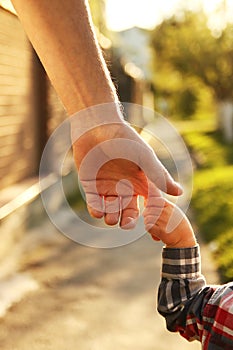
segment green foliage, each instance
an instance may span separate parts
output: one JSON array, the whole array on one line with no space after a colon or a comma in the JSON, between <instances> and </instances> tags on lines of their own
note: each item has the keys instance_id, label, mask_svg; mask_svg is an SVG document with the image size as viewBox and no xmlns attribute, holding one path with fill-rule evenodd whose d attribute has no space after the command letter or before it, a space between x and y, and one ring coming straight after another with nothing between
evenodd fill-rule
<instances>
[{"instance_id":1,"label":"green foliage","mask_svg":"<svg viewBox=\"0 0 233 350\"><path fill-rule=\"evenodd\" d=\"M194 188L192 200L192 207L194 210L197 224L204 239L215 247L215 257L224 282L228 281L233 278L233 198L233 147L224 143L221 136L218 132L211 130L207 130L201 131L201 123L199 131L194 131L192 128L184 133L184 138L198 164L197 168L194 175Z\"/></svg>"},{"instance_id":2,"label":"green foliage","mask_svg":"<svg viewBox=\"0 0 233 350\"><path fill-rule=\"evenodd\" d=\"M232 281L233 273L233 253L232 255L233 249L233 229L229 229L231 230L227 231L218 238L216 242L216 250L215 256L222 276L224 276L223 281L226 282Z\"/></svg>"},{"instance_id":3,"label":"green foliage","mask_svg":"<svg viewBox=\"0 0 233 350\"><path fill-rule=\"evenodd\" d=\"M101 33L106 34L107 29L106 29L105 10L105 0L89 0L89 2L92 18L95 25L99 30Z\"/></svg>"},{"instance_id":4,"label":"green foliage","mask_svg":"<svg viewBox=\"0 0 233 350\"><path fill-rule=\"evenodd\" d=\"M195 210L197 222L201 230L201 232L206 241L210 242L210 241L214 240L222 235L227 231L233 227L233 184L232 180L233 176L233 166L227 166L219 168L211 169L197 172L195 176L193 197L192 202L192 206Z\"/></svg>"},{"instance_id":5,"label":"green foliage","mask_svg":"<svg viewBox=\"0 0 233 350\"><path fill-rule=\"evenodd\" d=\"M185 119L191 116L195 113L197 105L197 101L198 99L193 89L192 89L188 87L182 91L177 100L177 110L180 116L184 119Z\"/></svg>"},{"instance_id":6,"label":"green foliage","mask_svg":"<svg viewBox=\"0 0 233 350\"><path fill-rule=\"evenodd\" d=\"M198 167L205 168L214 168L224 166L229 164L233 164L233 152L232 145L225 143L220 132L215 130L212 130L204 132L199 132L190 130L192 131L184 133L184 137L189 147L190 151L193 155ZM199 127L200 129L202 126L201 121ZM198 128L198 124L196 127Z\"/></svg>"},{"instance_id":7,"label":"green foliage","mask_svg":"<svg viewBox=\"0 0 233 350\"><path fill-rule=\"evenodd\" d=\"M203 87L213 93L217 101L227 100L233 98L233 83L232 79L233 71L233 30L232 25L228 25L222 33L218 37L214 37L207 25L207 18L201 13L195 13L187 12L180 18L173 17L165 21L154 30L152 34L152 46L154 50L154 62L155 72L154 77L155 89L157 89L157 93L162 95L169 103L172 114L179 114L185 118L190 117L199 106L197 102L201 96L199 93L198 85ZM209 106L211 109L211 100ZM184 90L187 93L183 94Z\"/></svg>"}]
</instances>

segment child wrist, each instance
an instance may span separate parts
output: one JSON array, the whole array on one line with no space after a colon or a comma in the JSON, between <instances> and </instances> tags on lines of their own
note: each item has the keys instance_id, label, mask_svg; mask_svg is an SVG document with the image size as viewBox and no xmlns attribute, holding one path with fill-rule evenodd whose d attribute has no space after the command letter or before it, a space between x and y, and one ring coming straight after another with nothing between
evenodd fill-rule
<instances>
[{"instance_id":1,"label":"child wrist","mask_svg":"<svg viewBox=\"0 0 233 350\"><path fill-rule=\"evenodd\" d=\"M172 244L166 244L166 248L191 248L197 245L197 241L195 237L192 237L192 238L184 240L182 240L182 239Z\"/></svg>"}]
</instances>

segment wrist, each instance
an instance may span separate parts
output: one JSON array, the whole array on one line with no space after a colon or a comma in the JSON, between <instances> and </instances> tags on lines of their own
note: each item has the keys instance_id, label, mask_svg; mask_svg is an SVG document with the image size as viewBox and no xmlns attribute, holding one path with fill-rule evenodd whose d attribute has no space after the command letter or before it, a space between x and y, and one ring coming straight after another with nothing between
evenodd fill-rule
<instances>
[{"instance_id":1,"label":"wrist","mask_svg":"<svg viewBox=\"0 0 233 350\"><path fill-rule=\"evenodd\" d=\"M71 127L72 139L73 142L86 133L91 130L95 128L101 127L105 125L119 124L119 126L125 123L121 109L120 103L104 103L104 104L93 106L86 109L80 111L72 115L69 119Z\"/></svg>"},{"instance_id":2,"label":"wrist","mask_svg":"<svg viewBox=\"0 0 233 350\"><path fill-rule=\"evenodd\" d=\"M100 126L104 124L119 123L125 122L122 111L122 107L120 102L108 102L110 103L105 103L93 105L84 109L78 111L70 116L71 127L86 128L91 128Z\"/></svg>"},{"instance_id":3,"label":"wrist","mask_svg":"<svg viewBox=\"0 0 233 350\"><path fill-rule=\"evenodd\" d=\"M171 244L166 244L166 248L191 248L196 246L197 245L197 241L195 237L196 236L194 236L187 239L188 238L184 239L179 239L178 241Z\"/></svg>"}]
</instances>

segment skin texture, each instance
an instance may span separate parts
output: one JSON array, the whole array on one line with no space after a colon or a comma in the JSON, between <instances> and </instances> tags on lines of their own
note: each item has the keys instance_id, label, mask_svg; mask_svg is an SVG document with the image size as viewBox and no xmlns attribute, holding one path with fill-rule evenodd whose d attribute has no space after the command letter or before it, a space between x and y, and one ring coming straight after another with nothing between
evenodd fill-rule
<instances>
[{"instance_id":1,"label":"skin texture","mask_svg":"<svg viewBox=\"0 0 233 350\"><path fill-rule=\"evenodd\" d=\"M96 39L87 2L83 0L26 0L12 0L13 4L28 36L43 64L52 83L69 115L77 114L76 121L71 123L71 132L73 139L73 153L77 168L81 172L80 176L87 198L87 204L90 214L97 218L104 217L107 224L113 225L119 222L123 228L131 228L136 224L136 220L139 214L138 201L138 196L148 197L147 176L155 186L172 195L178 195L182 193L181 188L173 180L164 167L160 164L152 150L132 128L125 123L119 109L119 102L117 94ZM93 113L85 118L79 118L78 112L91 106L112 103L111 117L114 124L110 123L100 126L99 121L100 116ZM100 144L100 156L107 161L97 173L94 162L91 169L94 175L90 177L90 168L84 164L84 160L88 153ZM115 159L110 141L107 149L101 149L102 142L119 139L124 141L124 153L127 159ZM132 185L126 186L122 195L116 189L118 182L126 178ZM90 127L88 131L78 138L74 137L75 131L84 129L87 122ZM132 149L130 141L135 143L138 154L135 160L134 154L127 154L128 150ZM125 141L129 141L129 147L125 147ZM105 116L103 112L102 118L104 122Z\"/></svg>"},{"instance_id":2,"label":"skin texture","mask_svg":"<svg viewBox=\"0 0 233 350\"><path fill-rule=\"evenodd\" d=\"M195 236L191 225L188 219L184 213L174 204L162 197L159 190L153 188L151 195L148 199L146 207L143 213L144 218L145 226L147 230L151 235L154 240L159 241L161 240L166 246L168 248L186 248L195 246L197 244Z\"/></svg>"}]
</instances>

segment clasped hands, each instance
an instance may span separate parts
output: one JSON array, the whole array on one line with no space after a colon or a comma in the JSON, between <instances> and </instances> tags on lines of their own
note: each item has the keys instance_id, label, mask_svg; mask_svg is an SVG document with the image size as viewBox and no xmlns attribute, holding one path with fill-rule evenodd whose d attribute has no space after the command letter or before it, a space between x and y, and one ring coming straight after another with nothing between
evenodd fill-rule
<instances>
[{"instance_id":1,"label":"clasped hands","mask_svg":"<svg viewBox=\"0 0 233 350\"><path fill-rule=\"evenodd\" d=\"M127 123L116 113L115 118L111 116L111 120L102 123L98 115L90 115L90 112L85 118L71 117L71 134L74 160L78 169L80 181L83 187L86 197L87 208L91 216L98 218L104 218L106 225L114 225L119 224L122 229L131 229L135 227L139 214L138 196L142 196L145 200L145 210L151 206L151 199L161 197L159 190L174 196L180 195L182 191L181 187L175 182L159 160L152 149L131 126ZM145 226L147 226L148 219L145 219Z\"/></svg>"}]
</instances>

